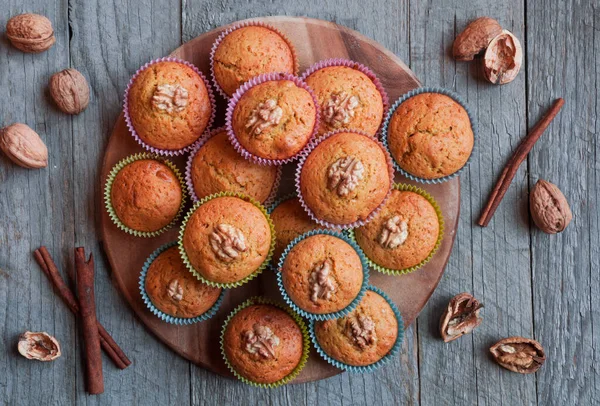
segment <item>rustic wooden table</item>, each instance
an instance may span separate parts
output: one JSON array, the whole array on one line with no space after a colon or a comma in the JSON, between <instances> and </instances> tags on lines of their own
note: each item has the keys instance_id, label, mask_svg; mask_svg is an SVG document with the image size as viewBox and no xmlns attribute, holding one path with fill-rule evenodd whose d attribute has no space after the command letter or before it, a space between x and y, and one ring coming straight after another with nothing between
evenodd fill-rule
<instances>
[{"instance_id":1,"label":"rustic wooden table","mask_svg":"<svg viewBox=\"0 0 600 406\"><path fill-rule=\"evenodd\" d=\"M13 49L4 36L0 37L0 126L23 121L40 133L50 152L48 169L24 170L0 156L0 404L153 404L182 406L189 404L417 404L429 405L452 404L575 404L600 404L600 215L600 170L596 138L600 92L600 8L596 0L448 0L413 1L405 0L269 1L81 0L0 0L0 27L4 27L9 17L22 12L38 12L52 19L58 43L48 52L32 56ZM400 358L368 376L344 374L315 383L283 387L272 391L254 389L195 367L166 348L144 329L111 283L110 273L97 241L100 193L99 170L106 142L121 107L122 94L131 74L144 62L163 55L202 32L236 20L261 15L307 15L333 21L359 31L383 44L407 62L425 86L442 86L458 92L469 104L479 123L479 147L469 169L461 176L462 194L460 225L452 255L439 287L417 321L408 330ZM72 264L72 247L80 244L93 251L97 259L96 294L100 320L134 362L132 367L120 372L105 358L105 394L89 398L84 391L81 343L75 321L32 259L32 250L45 243L63 268ZM454 38L470 19L484 15L493 16L522 40L526 63L515 81L502 87L485 83L476 64L457 63L448 55ZM558 96L565 98L565 107L522 166L489 227L479 228L475 223L490 190L512 150L546 108ZM528 212L528 192L540 177L559 185L570 202L575 219L563 234L550 236L533 227ZM495 365L487 350L497 339L513 335L532 336L544 345L549 359L536 375L517 375ZM440 313L451 296L469 290L485 304L483 324L471 335L445 345L437 333ZM50 74L70 66L78 69L89 79L93 98L87 110L74 118L58 112L45 91ZM15 353L18 334L27 329L48 331L62 341L63 357L51 364L29 362Z\"/></svg>"}]
</instances>

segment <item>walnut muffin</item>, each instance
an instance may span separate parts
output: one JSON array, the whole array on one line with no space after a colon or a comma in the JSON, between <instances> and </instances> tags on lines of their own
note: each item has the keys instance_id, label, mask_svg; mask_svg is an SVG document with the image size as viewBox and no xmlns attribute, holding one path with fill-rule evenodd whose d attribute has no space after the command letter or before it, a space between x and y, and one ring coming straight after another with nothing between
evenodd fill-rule
<instances>
[{"instance_id":1,"label":"walnut muffin","mask_svg":"<svg viewBox=\"0 0 600 406\"><path fill-rule=\"evenodd\" d=\"M309 313L318 314L326 314L340 311L349 306L360 293L364 277L363 265L360 257L354 248L340 237L324 234L317 234L305 238L298 242L288 253L281 268L283 286L290 299L301 309Z\"/></svg>"},{"instance_id":2,"label":"walnut muffin","mask_svg":"<svg viewBox=\"0 0 600 406\"><path fill-rule=\"evenodd\" d=\"M231 97L238 87L252 78L265 73L286 73L295 74L296 65L294 51L290 44L274 29L264 26L245 26L237 29L226 35L220 42L216 48L212 62L212 69L215 82L225 94Z\"/></svg>"},{"instance_id":3,"label":"walnut muffin","mask_svg":"<svg viewBox=\"0 0 600 406\"><path fill-rule=\"evenodd\" d=\"M368 136L351 132L338 132L318 144L309 154L300 170L300 192L304 202L318 220L337 225L346 225L367 219L372 212L380 206L387 196L393 181L390 171L389 156L380 144Z\"/></svg>"},{"instance_id":4,"label":"walnut muffin","mask_svg":"<svg viewBox=\"0 0 600 406\"><path fill-rule=\"evenodd\" d=\"M177 176L169 166L162 162L152 159L143 159L132 162L121 169L115 177L111 187L110 200L116 215L123 225L131 229L142 232L155 232L167 226L175 219L181 208L183 196L182 186Z\"/></svg>"},{"instance_id":5,"label":"walnut muffin","mask_svg":"<svg viewBox=\"0 0 600 406\"><path fill-rule=\"evenodd\" d=\"M194 318L207 312L217 301L221 293L221 289L209 286L199 281L185 266L181 258L177 246L167 249L157 256L148 268L145 281L145 290L153 305L162 312L174 317L185 318Z\"/></svg>"},{"instance_id":6,"label":"walnut muffin","mask_svg":"<svg viewBox=\"0 0 600 406\"><path fill-rule=\"evenodd\" d=\"M438 179L455 173L465 165L471 154L474 144L474 136L472 126L466 110L457 102L448 96L437 93L422 93L414 96L401 103L392 116L389 124L387 138L391 155L400 167L407 172L419 178L428 179Z\"/></svg>"},{"instance_id":7,"label":"walnut muffin","mask_svg":"<svg viewBox=\"0 0 600 406\"><path fill-rule=\"evenodd\" d=\"M298 198L294 197L286 200L277 205L270 214L274 226L276 237L275 247L273 257L273 264L277 266L281 255L287 246L296 238L309 231L319 228L318 224L310 218L310 217L302 207Z\"/></svg>"},{"instance_id":8,"label":"walnut muffin","mask_svg":"<svg viewBox=\"0 0 600 406\"><path fill-rule=\"evenodd\" d=\"M208 126L212 118L213 108L209 91L202 77L193 69L184 63L173 61L160 61L152 64L140 71L129 86L127 101L127 111L132 125L141 141L154 148L166 150L180 150L193 144L202 134Z\"/></svg>"},{"instance_id":9,"label":"walnut muffin","mask_svg":"<svg viewBox=\"0 0 600 406\"><path fill-rule=\"evenodd\" d=\"M317 119L317 109L313 97L307 89L299 86L292 80L284 79L280 80L269 80L255 85L242 94L237 102L232 99L229 106L233 108L231 120L231 129L234 137L243 149L256 157L271 160L284 160L292 158L302 151L313 135Z\"/></svg>"},{"instance_id":10,"label":"walnut muffin","mask_svg":"<svg viewBox=\"0 0 600 406\"><path fill-rule=\"evenodd\" d=\"M342 363L353 366L364 366L373 364L387 355L393 348L398 338L398 321L390 305L384 297L371 290L368 290L356 309L342 318L316 322L314 326L315 337L323 351L332 358Z\"/></svg>"},{"instance_id":11,"label":"walnut muffin","mask_svg":"<svg viewBox=\"0 0 600 406\"><path fill-rule=\"evenodd\" d=\"M202 145L191 159L190 176L196 196L201 199L212 194L227 191L243 193L262 203L266 201L274 190L279 168L275 166L259 165L243 158L234 148L229 141L226 131L223 129L217 132Z\"/></svg>"},{"instance_id":12,"label":"walnut muffin","mask_svg":"<svg viewBox=\"0 0 600 406\"><path fill-rule=\"evenodd\" d=\"M239 197L223 196L209 200L197 207L185 225L182 242L186 254L193 269L202 277L208 281L220 284L229 284L241 281L258 270L268 257L272 239L269 221L266 216L256 205Z\"/></svg>"},{"instance_id":13,"label":"walnut muffin","mask_svg":"<svg viewBox=\"0 0 600 406\"><path fill-rule=\"evenodd\" d=\"M302 330L295 320L285 311L275 306L267 304L255 304L242 309L235 314L226 325L222 343L225 356L232 368L242 377L252 382L264 384L274 383L291 374L301 362L303 356L304 344Z\"/></svg>"},{"instance_id":14,"label":"walnut muffin","mask_svg":"<svg viewBox=\"0 0 600 406\"><path fill-rule=\"evenodd\" d=\"M355 239L367 257L380 266L394 270L403 270L417 265L426 259L436 246L440 231L440 222L436 211L432 204L420 194L410 191L393 190L390 197L383 206L380 212L367 224L354 230Z\"/></svg>"}]
</instances>

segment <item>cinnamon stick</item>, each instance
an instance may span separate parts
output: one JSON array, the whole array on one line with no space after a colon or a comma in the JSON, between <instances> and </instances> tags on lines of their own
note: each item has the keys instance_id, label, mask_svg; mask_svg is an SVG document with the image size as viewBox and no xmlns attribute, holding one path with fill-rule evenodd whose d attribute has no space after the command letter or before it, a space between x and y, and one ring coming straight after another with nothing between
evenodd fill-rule
<instances>
[{"instance_id":1,"label":"cinnamon stick","mask_svg":"<svg viewBox=\"0 0 600 406\"><path fill-rule=\"evenodd\" d=\"M537 123L523 140L510 158L488 199L488 201L477 223L483 227L487 226L499 205L510 185L520 165L527 156L535 144L558 113L564 104L564 100L561 98L555 100L552 106L541 120Z\"/></svg>"},{"instance_id":2,"label":"cinnamon stick","mask_svg":"<svg viewBox=\"0 0 600 406\"><path fill-rule=\"evenodd\" d=\"M42 270L48 277L62 299L69 308L75 315L79 314L79 303L61 276L56 265L46 247L42 246L34 252L34 257ZM98 321L97 326L100 337L100 342L103 349L116 366L120 369L124 369L131 365L131 362L122 350L102 325Z\"/></svg>"}]
</instances>

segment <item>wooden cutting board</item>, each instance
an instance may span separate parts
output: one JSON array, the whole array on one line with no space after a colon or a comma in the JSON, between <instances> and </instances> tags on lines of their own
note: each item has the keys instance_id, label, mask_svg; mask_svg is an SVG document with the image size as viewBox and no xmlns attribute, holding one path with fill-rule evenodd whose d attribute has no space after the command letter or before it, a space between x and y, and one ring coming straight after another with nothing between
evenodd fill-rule
<instances>
[{"instance_id":1,"label":"wooden cutting board","mask_svg":"<svg viewBox=\"0 0 600 406\"><path fill-rule=\"evenodd\" d=\"M275 298L280 298L272 271L267 270L256 279L241 287L227 292L223 305L215 317L207 321L189 326L176 326L162 322L147 310L139 294L138 280L142 265L148 256L162 244L176 240L178 228L172 229L158 237L150 239L132 237L116 228L103 208L100 228L103 245L111 266L113 280L127 301L149 330L177 353L198 365L222 375L231 376L220 356L219 337L223 320L234 307L253 295L265 295ZM278 16L259 18L286 33L297 49L301 72L314 62L333 57L348 58L370 67L383 83L392 103L409 90L420 86L418 79L399 58L379 44L357 32L331 22L307 18ZM442 184L422 186L437 200L442 210L446 225L444 238L439 250L431 261L421 269L411 274L402 276L390 276L375 272L371 272L371 282L385 291L398 305L406 325L411 324L425 305L439 282L450 254L455 237L460 204L460 187L458 178ZM144 151L128 133L122 114L116 122L105 153L102 171L103 184L112 167L121 159L131 154ZM203 34L179 47L171 55L195 64L209 78L209 56L212 45L218 34L230 26L224 26ZM327 378L341 372L321 359L315 351L311 351L309 362L294 382L299 383ZM294 164L285 167L280 194L286 194L293 190ZM218 97L216 126L224 123L225 101ZM185 158L172 159L183 173ZM397 181L407 181L399 175Z\"/></svg>"}]
</instances>

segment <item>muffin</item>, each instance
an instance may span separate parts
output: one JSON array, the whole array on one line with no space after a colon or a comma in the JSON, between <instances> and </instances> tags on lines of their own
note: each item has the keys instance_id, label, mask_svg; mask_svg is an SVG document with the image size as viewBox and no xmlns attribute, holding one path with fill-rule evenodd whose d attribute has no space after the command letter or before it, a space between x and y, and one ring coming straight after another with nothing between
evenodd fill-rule
<instances>
[{"instance_id":1,"label":"muffin","mask_svg":"<svg viewBox=\"0 0 600 406\"><path fill-rule=\"evenodd\" d=\"M385 200L390 190L393 180L389 157L383 147L375 140L365 135L352 132L337 132L322 141L311 150L304 163L299 166L299 191L305 205L322 225L346 226L365 221Z\"/></svg>"},{"instance_id":2,"label":"muffin","mask_svg":"<svg viewBox=\"0 0 600 406\"><path fill-rule=\"evenodd\" d=\"M329 63L337 63L337 65L323 67L312 72L304 78L307 84L313 91L321 109L321 119L318 134L322 135L332 130L343 128L358 130L375 137L383 119L387 98L382 95L383 90L375 76L360 65L349 61L335 62L335 60ZM343 66L346 62L349 66Z\"/></svg>"},{"instance_id":3,"label":"muffin","mask_svg":"<svg viewBox=\"0 0 600 406\"><path fill-rule=\"evenodd\" d=\"M201 282L191 273L186 268L181 258L177 246L171 246L158 255L151 263L146 274L144 286L145 291L153 305L162 312L168 315L179 318L193 318L204 314L216 303L220 296L222 289L209 286Z\"/></svg>"},{"instance_id":4,"label":"muffin","mask_svg":"<svg viewBox=\"0 0 600 406\"><path fill-rule=\"evenodd\" d=\"M222 128L214 132L199 148L196 152L191 154L188 175L193 187L193 192L197 198L201 199L212 194L227 191L244 193L263 204L274 192L277 183L279 167L259 165L243 158L233 147L229 141L226 131Z\"/></svg>"},{"instance_id":5,"label":"muffin","mask_svg":"<svg viewBox=\"0 0 600 406\"><path fill-rule=\"evenodd\" d=\"M415 191L394 189L389 198L371 222L353 230L356 241L369 259L378 265L391 270L402 270L417 266L427 259L436 247L440 237L440 221L437 211L428 199Z\"/></svg>"},{"instance_id":6,"label":"muffin","mask_svg":"<svg viewBox=\"0 0 600 406\"><path fill-rule=\"evenodd\" d=\"M155 232L160 230L172 223L178 215L183 204L183 189L177 174L166 163L153 159L139 159L128 164L118 171L110 188L110 203L119 221L127 228L141 232Z\"/></svg>"},{"instance_id":7,"label":"muffin","mask_svg":"<svg viewBox=\"0 0 600 406\"><path fill-rule=\"evenodd\" d=\"M284 292L298 308L309 314L329 314L341 311L351 306L361 292L365 275L362 260L355 248L343 239L338 236L326 234L314 234L302 239L289 250L280 267L281 277Z\"/></svg>"},{"instance_id":8,"label":"muffin","mask_svg":"<svg viewBox=\"0 0 600 406\"><path fill-rule=\"evenodd\" d=\"M315 322L314 327L315 338L322 350L331 358L341 363L352 366L365 366L373 364L382 359L391 352L395 345L399 334L399 323L392 308L386 299L378 293L372 290L367 291L357 308L346 316L336 319Z\"/></svg>"},{"instance_id":9,"label":"muffin","mask_svg":"<svg viewBox=\"0 0 600 406\"><path fill-rule=\"evenodd\" d=\"M407 99L399 105L392 115L387 132L387 141L392 156L401 169L416 177L429 180L442 178L457 172L467 163L474 146L474 135L470 119L467 112L463 106L448 96L440 93L421 93Z\"/></svg>"},{"instance_id":10,"label":"muffin","mask_svg":"<svg viewBox=\"0 0 600 406\"><path fill-rule=\"evenodd\" d=\"M237 97L230 100L228 111L228 129L233 143L237 143L242 150L260 159L275 161L284 161L295 157L307 144L313 135L318 121L317 109L313 96L301 81L292 75L277 75L263 76L256 79L246 91L244 87L236 93Z\"/></svg>"},{"instance_id":11,"label":"muffin","mask_svg":"<svg viewBox=\"0 0 600 406\"><path fill-rule=\"evenodd\" d=\"M134 132L144 144L159 150L177 151L189 147L199 138L212 121L213 113L212 94L200 73L190 65L181 61L169 60L161 60L145 67L136 74L130 83L127 94L126 116L129 120Z\"/></svg>"},{"instance_id":12,"label":"muffin","mask_svg":"<svg viewBox=\"0 0 600 406\"><path fill-rule=\"evenodd\" d=\"M217 40L214 46L214 54L211 65L214 81L218 88L229 97L244 83L256 76L267 73L285 73L296 74L296 66L295 51L284 36L273 28L268 26L251 25L235 29Z\"/></svg>"},{"instance_id":13,"label":"muffin","mask_svg":"<svg viewBox=\"0 0 600 406\"><path fill-rule=\"evenodd\" d=\"M298 197L293 197L281 202L272 210L270 214L274 227L276 238L275 247L273 257L273 263L277 265L280 257L287 246L297 237L307 232L315 229L319 227L317 223L311 219L301 205Z\"/></svg>"},{"instance_id":14,"label":"muffin","mask_svg":"<svg viewBox=\"0 0 600 406\"><path fill-rule=\"evenodd\" d=\"M238 376L253 383L264 384L274 384L290 376L302 366L305 349L304 334L298 323L288 312L274 305L262 303L248 305L238 311L226 322L222 337L222 350L228 364Z\"/></svg>"},{"instance_id":15,"label":"muffin","mask_svg":"<svg viewBox=\"0 0 600 406\"><path fill-rule=\"evenodd\" d=\"M239 197L226 195L222 196L216 196L194 208L183 226L183 232L180 237L183 251L194 272L208 283L230 288L247 279L260 270L271 254L272 237L270 220L265 212L252 202Z\"/></svg>"}]
</instances>

